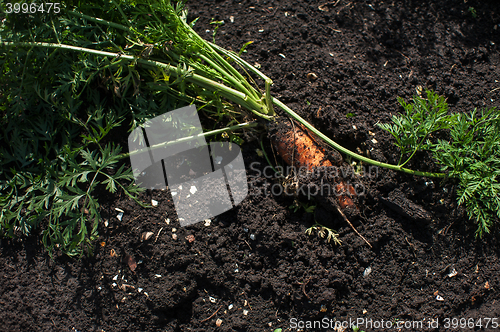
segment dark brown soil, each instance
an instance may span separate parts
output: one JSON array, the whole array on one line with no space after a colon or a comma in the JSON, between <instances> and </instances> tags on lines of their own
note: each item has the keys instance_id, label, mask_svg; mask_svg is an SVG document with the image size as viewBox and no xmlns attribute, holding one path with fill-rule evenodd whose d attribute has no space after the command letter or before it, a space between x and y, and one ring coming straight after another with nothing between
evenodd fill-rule
<instances>
[{"instance_id":1,"label":"dark brown soil","mask_svg":"<svg viewBox=\"0 0 500 332\"><path fill-rule=\"evenodd\" d=\"M294 197L270 194L275 182L258 173L267 163L255 151L260 147L256 141L242 145L250 183L250 195L238 206L211 221L180 229L168 190L144 193L143 201L158 200L158 208L142 209L121 194L102 202L108 228L102 222L94 256L77 260L62 256L50 260L37 237L15 241L1 240L0 305L0 331L275 331L298 331L298 321L373 319L373 327L360 326L367 331L383 331L376 322L423 322L423 327L404 328L400 331L464 331L458 326L446 328L447 318L466 318L468 323L483 323L468 330L496 331L492 320L486 329L487 318L500 319L500 250L498 232L481 240L474 238L474 225L468 222L463 209L456 204L455 185L380 169L361 178L365 189L361 207L362 218L355 227L374 247L370 248L338 215L319 205L313 215L292 208ZM447 0L417 1L265 1L191 1L190 18L201 17L195 28L207 39L212 38L211 18L226 21L216 34L216 43L237 51L246 41L253 41L244 57L274 80L273 93L323 132L351 149L369 150L372 157L385 162L397 162L398 154L389 136L376 127L377 122L387 122L399 109L396 97L411 98L417 86L431 88L446 96L452 110L463 111L498 105L500 68L500 5L499 1ZM338 246L304 232L316 221L337 230L343 245ZM426 155L420 155L408 167L424 170L436 170ZM133 273L126 262L128 255L138 264ZM149 241L141 241L142 232L154 232ZM306 328L302 331L333 331L333 328ZM116 207L125 211L123 220L118 221ZM429 323L438 318L438 328Z\"/></svg>"}]
</instances>

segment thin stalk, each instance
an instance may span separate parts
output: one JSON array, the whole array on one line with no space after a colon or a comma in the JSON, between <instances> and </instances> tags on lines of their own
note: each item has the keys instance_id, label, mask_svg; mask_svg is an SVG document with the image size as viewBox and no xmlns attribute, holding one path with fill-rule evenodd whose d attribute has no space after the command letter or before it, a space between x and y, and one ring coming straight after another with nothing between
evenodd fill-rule
<instances>
[{"instance_id":1,"label":"thin stalk","mask_svg":"<svg viewBox=\"0 0 500 332\"><path fill-rule=\"evenodd\" d=\"M240 73L223 58L214 48L211 43L205 40L198 35L186 21L182 20L181 21L185 28L209 50L211 55L213 55L218 62L235 77L239 79L249 90L251 96L255 98L259 98L257 92Z\"/></svg>"},{"instance_id":2,"label":"thin stalk","mask_svg":"<svg viewBox=\"0 0 500 332\"><path fill-rule=\"evenodd\" d=\"M228 80L240 91L248 95L252 95L252 94L244 85L231 75L225 70L216 64L210 59L204 55L199 53L199 57L206 62L216 70L223 75L222 76L222 77Z\"/></svg>"},{"instance_id":3,"label":"thin stalk","mask_svg":"<svg viewBox=\"0 0 500 332\"><path fill-rule=\"evenodd\" d=\"M216 59L225 69L223 69L205 56L203 56L204 60L210 63L213 68L220 72L225 76L230 77L233 84L234 84L244 92L256 99L259 97L255 90L242 75L224 60L212 46L212 44L199 37L193 29L184 20L180 20L184 27L207 48ZM89 16L78 12L70 11L69 13L75 16L97 23L120 29L129 32L134 32L129 27L102 19ZM126 18L120 7L116 7L119 9L123 17ZM232 75L226 74L228 69Z\"/></svg>"},{"instance_id":4,"label":"thin stalk","mask_svg":"<svg viewBox=\"0 0 500 332\"><path fill-rule=\"evenodd\" d=\"M353 152L345 148L334 141L319 131L310 124L305 120L276 98L273 98L274 103L278 106L289 115L296 120L302 124L312 132L322 139L337 150L343 153L361 161L377 166L386 168L414 175L430 177L444 177L447 175L444 173L422 172L404 168L398 165L389 164L380 162L366 157Z\"/></svg>"},{"instance_id":5,"label":"thin stalk","mask_svg":"<svg viewBox=\"0 0 500 332\"><path fill-rule=\"evenodd\" d=\"M232 51L226 50L223 48L215 44L211 43L208 42L211 46L220 52L229 57L241 66L249 70L253 73L258 76L263 80L265 81L270 80L270 78L244 60Z\"/></svg>"},{"instance_id":6,"label":"thin stalk","mask_svg":"<svg viewBox=\"0 0 500 332\"><path fill-rule=\"evenodd\" d=\"M197 84L210 90L219 92L224 97L244 107L259 116L269 119L267 107L261 100L257 100L237 90L231 88L202 76L173 66L167 63L145 59L123 54L109 52L62 44L39 42L4 42L0 41L0 45L9 46L34 46L51 48L64 49L110 57L124 59L136 62L143 65L155 67L166 68L169 72L177 77L185 76L185 81Z\"/></svg>"},{"instance_id":7,"label":"thin stalk","mask_svg":"<svg viewBox=\"0 0 500 332\"><path fill-rule=\"evenodd\" d=\"M270 88L273 83L271 79L266 79L265 84L265 96L266 104L270 113L273 115L275 114L273 107L272 97L271 95Z\"/></svg>"},{"instance_id":8,"label":"thin stalk","mask_svg":"<svg viewBox=\"0 0 500 332\"><path fill-rule=\"evenodd\" d=\"M118 3L115 2L117 1L112 0L112 2L116 7L122 16L125 21L125 22L129 23L129 21L127 17L121 8ZM130 27L130 24L129 25Z\"/></svg>"},{"instance_id":9,"label":"thin stalk","mask_svg":"<svg viewBox=\"0 0 500 332\"><path fill-rule=\"evenodd\" d=\"M219 134L226 132L246 128L250 128L255 127L259 125L256 121L252 122L247 122L240 124L232 126L210 131L199 134L181 138L176 140L158 144L151 146L147 148L134 151L126 153L120 155L120 159L127 158L134 155L141 153L145 153L159 148L163 148L167 146L174 145L180 143L189 141L204 137L211 136Z\"/></svg>"},{"instance_id":10,"label":"thin stalk","mask_svg":"<svg viewBox=\"0 0 500 332\"><path fill-rule=\"evenodd\" d=\"M133 32L132 31L129 27L116 23L108 21L98 18L87 15L73 11L68 11L68 14L82 18L87 20L90 21L116 28L129 32Z\"/></svg>"}]
</instances>

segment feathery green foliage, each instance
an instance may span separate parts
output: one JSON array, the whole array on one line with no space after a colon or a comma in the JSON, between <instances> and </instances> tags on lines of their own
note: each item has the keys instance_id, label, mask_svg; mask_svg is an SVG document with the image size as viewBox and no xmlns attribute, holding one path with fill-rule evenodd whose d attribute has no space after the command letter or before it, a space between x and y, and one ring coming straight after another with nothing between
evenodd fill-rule
<instances>
[{"instance_id":1,"label":"feathery green foliage","mask_svg":"<svg viewBox=\"0 0 500 332\"><path fill-rule=\"evenodd\" d=\"M500 216L500 112L495 108L479 112L475 110L468 114L459 113L449 114L446 99L432 91L426 91L427 99L416 95L411 103L407 103L399 97L399 101L406 112L392 117L392 124L378 124L381 128L389 132L396 140L395 145L399 147L401 152L400 164L404 165L413 157L416 151L430 151L437 163L441 166L441 170L447 172L447 177L458 180L458 203L465 206L470 219L475 219L477 223L476 235L480 237L486 233L490 233L490 229ZM435 140L430 139L431 133L448 128L450 140L439 139ZM409 155L402 164L403 158Z\"/></svg>"},{"instance_id":2,"label":"feathery green foliage","mask_svg":"<svg viewBox=\"0 0 500 332\"><path fill-rule=\"evenodd\" d=\"M38 14L8 15L0 24L0 70L4 79L0 87L0 124L2 128L2 142L0 148L0 235L11 237L21 233L27 235L40 226L42 240L51 254L56 248L71 256L92 251L91 242L97 238L97 227L101 218L98 199L106 191L113 193L120 190L140 204L136 197L142 190L132 184L133 176L117 139L124 142L128 133L149 119L178 107L195 102L204 116L204 125L216 130L221 124L234 127L239 125L248 114L227 99L263 116L273 115L270 99L230 65L232 53L214 50L215 46L202 39L187 22L184 2L156 1L86 2L80 1L64 4L60 14ZM228 130L229 140L242 144L242 138Z\"/></svg>"}]
</instances>

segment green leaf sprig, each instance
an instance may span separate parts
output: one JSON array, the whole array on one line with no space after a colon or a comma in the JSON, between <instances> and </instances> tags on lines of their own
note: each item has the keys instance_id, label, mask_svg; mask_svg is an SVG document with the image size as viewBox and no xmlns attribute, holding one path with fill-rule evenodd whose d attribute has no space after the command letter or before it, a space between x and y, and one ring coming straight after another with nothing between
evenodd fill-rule
<instances>
[{"instance_id":1,"label":"green leaf sprig","mask_svg":"<svg viewBox=\"0 0 500 332\"><path fill-rule=\"evenodd\" d=\"M464 113L449 114L445 98L430 90L426 90L427 99L418 95L414 96L412 103L407 103L400 98L398 100L404 109L404 113L392 117L392 123L377 124L379 127L389 132L395 139L395 145L399 147L401 154L399 164L404 165L413 157L417 151L430 151L436 162L446 174L449 179L454 179L458 182L457 199L459 205L464 205L470 219L475 220L477 224L476 236L481 237L486 233L490 233L491 228L500 217L500 112L495 108L480 111L474 110L468 114ZM432 133L445 129L449 129L449 140L439 139L431 139Z\"/></svg>"}]
</instances>

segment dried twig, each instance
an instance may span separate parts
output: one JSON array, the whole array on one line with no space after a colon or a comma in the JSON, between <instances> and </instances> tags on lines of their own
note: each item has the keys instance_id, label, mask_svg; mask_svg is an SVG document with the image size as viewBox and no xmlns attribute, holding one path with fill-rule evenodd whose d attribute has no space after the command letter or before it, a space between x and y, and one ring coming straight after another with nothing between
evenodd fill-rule
<instances>
[{"instance_id":1,"label":"dried twig","mask_svg":"<svg viewBox=\"0 0 500 332\"><path fill-rule=\"evenodd\" d=\"M215 316L223 306L222 304L214 313L207 318L199 322L202 323L204 322L207 321Z\"/></svg>"},{"instance_id":2,"label":"dried twig","mask_svg":"<svg viewBox=\"0 0 500 332\"><path fill-rule=\"evenodd\" d=\"M359 237L360 237L368 244L370 248L373 248L371 244L362 236L352 224L342 211L336 203L335 205L337 210L341 215L344 219L351 227Z\"/></svg>"}]
</instances>

